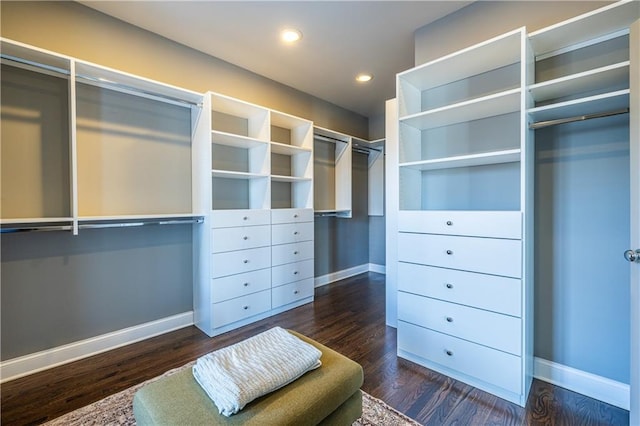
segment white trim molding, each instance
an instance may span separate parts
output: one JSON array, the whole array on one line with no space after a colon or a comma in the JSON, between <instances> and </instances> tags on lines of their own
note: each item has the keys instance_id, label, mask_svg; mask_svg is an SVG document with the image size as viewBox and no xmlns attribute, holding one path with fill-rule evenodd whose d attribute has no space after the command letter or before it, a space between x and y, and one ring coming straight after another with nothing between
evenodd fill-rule
<instances>
[{"instance_id":1,"label":"white trim molding","mask_svg":"<svg viewBox=\"0 0 640 426\"><path fill-rule=\"evenodd\" d=\"M314 278L314 285L316 288L322 286L366 272L372 272L385 274L385 265L381 265L369 263L345 269L340 271L336 271L325 275L319 276Z\"/></svg>"},{"instance_id":2,"label":"white trim molding","mask_svg":"<svg viewBox=\"0 0 640 426\"><path fill-rule=\"evenodd\" d=\"M193 311L179 314L112 332L39 352L0 362L0 384L8 381L104 352L182 328L193 325Z\"/></svg>"},{"instance_id":3,"label":"white trim molding","mask_svg":"<svg viewBox=\"0 0 640 426\"><path fill-rule=\"evenodd\" d=\"M626 384L557 363L536 357L534 360L534 377L538 379L590 397L626 410L630 409L630 386Z\"/></svg>"},{"instance_id":4,"label":"white trim molding","mask_svg":"<svg viewBox=\"0 0 640 426\"><path fill-rule=\"evenodd\" d=\"M351 277L359 274L364 273L369 271L368 264L363 264L357 266L320 276L314 278L314 284L315 288L329 284L333 282Z\"/></svg>"},{"instance_id":5,"label":"white trim molding","mask_svg":"<svg viewBox=\"0 0 640 426\"><path fill-rule=\"evenodd\" d=\"M383 265L370 263L368 264L369 268L369 272L373 272L382 274L386 274L386 265Z\"/></svg>"}]
</instances>

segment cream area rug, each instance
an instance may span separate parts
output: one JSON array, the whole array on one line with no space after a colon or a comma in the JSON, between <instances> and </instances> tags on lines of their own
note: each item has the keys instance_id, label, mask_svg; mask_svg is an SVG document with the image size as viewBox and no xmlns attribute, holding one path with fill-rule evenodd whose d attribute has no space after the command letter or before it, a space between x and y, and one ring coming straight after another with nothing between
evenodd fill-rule
<instances>
[{"instance_id":1,"label":"cream area rug","mask_svg":"<svg viewBox=\"0 0 640 426\"><path fill-rule=\"evenodd\" d=\"M160 376L134 386L89 405L64 415L45 424L49 426L75 426L98 425L120 425L131 426L136 425L132 405L134 394L138 389L147 384L186 368L190 368L194 364L192 362L181 367L169 371ZM363 415L352 426L421 426L417 422L397 411L382 401L363 392Z\"/></svg>"}]
</instances>

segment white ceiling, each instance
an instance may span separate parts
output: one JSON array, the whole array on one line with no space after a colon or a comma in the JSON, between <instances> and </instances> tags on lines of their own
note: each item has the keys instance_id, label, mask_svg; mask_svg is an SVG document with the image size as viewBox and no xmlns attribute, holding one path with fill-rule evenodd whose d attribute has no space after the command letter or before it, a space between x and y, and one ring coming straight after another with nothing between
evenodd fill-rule
<instances>
[{"instance_id":1,"label":"white ceiling","mask_svg":"<svg viewBox=\"0 0 640 426\"><path fill-rule=\"evenodd\" d=\"M414 43L413 34L415 30L471 3L471 1L396 1L80 1L84 5L269 78L366 116L381 114L384 109L384 100L395 97L395 74L414 65ZM285 27L294 27L303 32L303 39L295 45L289 47L279 41L279 31ZM354 82L355 75L363 71L374 73L374 79L366 84Z\"/></svg>"}]
</instances>

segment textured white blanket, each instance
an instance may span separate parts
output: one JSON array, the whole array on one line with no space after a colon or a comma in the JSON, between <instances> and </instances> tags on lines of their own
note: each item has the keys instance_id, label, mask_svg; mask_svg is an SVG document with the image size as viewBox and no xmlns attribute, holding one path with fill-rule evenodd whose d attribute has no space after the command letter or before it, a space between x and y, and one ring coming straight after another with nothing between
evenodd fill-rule
<instances>
[{"instance_id":1,"label":"textured white blanket","mask_svg":"<svg viewBox=\"0 0 640 426\"><path fill-rule=\"evenodd\" d=\"M193 376L215 404L222 415L229 416L236 413L252 400L282 387L298 378L308 371L318 368L320 364L321 351L279 327L276 327L231 346L210 353L198 359L193 367Z\"/></svg>"}]
</instances>

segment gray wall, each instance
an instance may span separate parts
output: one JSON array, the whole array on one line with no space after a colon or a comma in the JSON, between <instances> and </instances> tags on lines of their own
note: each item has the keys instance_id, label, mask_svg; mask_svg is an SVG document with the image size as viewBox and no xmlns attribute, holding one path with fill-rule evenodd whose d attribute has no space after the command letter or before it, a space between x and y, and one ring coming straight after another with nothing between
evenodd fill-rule
<instances>
[{"instance_id":1,"label":"gray wall","mask_svg":"<svg viewBox=\"0 0 640 426\"><path fill-rule=\"evenodd\" d=\"M2 360L20 356L154 320L192 310L192 241L190 226L151 227L132 229L83 230L78 237L62 232L2 235L1 297ZM0 33L4 37L145 77L201 92L211 90L308 119L320 126L364 138L368 136L368 119L362 116L122 22L74 2L12 2L2 1ZM360 161L354 167L354 183L358 189L354 193L354 219L324 225L319 234L328 242L324 249L315 252L326 272L368 262L368 234L366 214L366 177L364 183ZM338 256L327 249L337 247Z\"/></svg>"},{"instance_id":2,"label":"gray wall","mask_svg":"<svg viewBox=\"0 0 640 426\"><path fill-rule=\"evenodd\" d=\"M421 64L499 35L511 30L525 26L531 32L600 7L611 2L597 1L478 1L452 14L419 29L415 33L415 65Z\"/></svg>"},{"instance_id":3,"label":"gray wall","mask_svg":"<svg viewBox=\"0 0 640 426\"><path fill-rule=\"evenodd\" d=\"M2 265L0 273L2 297L1 327L3 360L47 349L83 339L192 310L192 225L138 227L121 229L83 230L77 237L67 232L50 232L3 234L1 240Z\"/></svg>"},{"instance_id":4,"label":"gray wall","mask_svg":"<svg viewBox=\"0 0 640 426\"><path fill-rule=\"evenodd\" d=\"M369 216L369 263L380 265L386 265L385 236L386 229L384 216Z\"/></svg>"},{"instance_id":5,"label":"gray wall","mask_svg":"<svg viewBox=\"0 0 640 426\"><path fill-rule=\"evenodd\" d=\"M629 382L629 305L628 300L629 274L621 254L628 245L629 203L629 189L628 117L622 116L548 128L536 132L535 228L535 356L625 383ZM419 30L415 34L415 64L420 64L524 25L532 31L602 6L604 2L478 2Z\"/></svg>"},{"instance_id":6,"label":"gray wall","mask_svg":"<svg viewBox=\"0 0 640 426\"><path fill-rule=\"evenodd\" d=\"M369 232L368 199L368 159L366 155L354 152L352 159L352 218L320 217L315 217L315 277L322 276L334 272L369 263Z\"/></svg>"}]
</instances>

